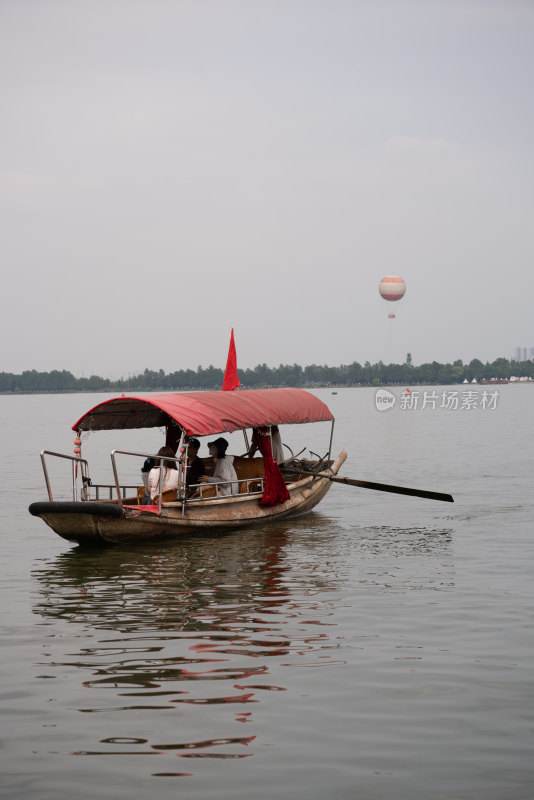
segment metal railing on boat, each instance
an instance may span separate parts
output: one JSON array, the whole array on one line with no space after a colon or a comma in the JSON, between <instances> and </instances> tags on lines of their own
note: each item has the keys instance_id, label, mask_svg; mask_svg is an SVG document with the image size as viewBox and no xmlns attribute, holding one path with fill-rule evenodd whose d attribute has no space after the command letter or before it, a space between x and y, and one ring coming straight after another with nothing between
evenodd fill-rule
<instances>
[{"instance_id":1,"label":"metal railing on boat","mask_svg":"<svg viewBox=\"0 0 534 800\"><path fill-rule=\"evenodd\" d=\"M82 484L80 494L80 501L102 500L102 494L108 500L115 500L121 507L128 496L129 491L135 493L137 499L138 484L120 484L116 459L116 455L125 455L144 459L151 458L157 463L162 457L156 454L149 455L137 452L115 450L111 452L111 456L114 484L93 484L90 478L88 461L80 457L44 450L40 453L49 500L53 503L53 496L49 472L46 461L46 455L70 461L72 465L72 496L74 501L78 501L78 489L77 482L79 465ZM179 483L176 500L184 505L210 499L256 495L263 493L265 480L263 476L240 478L234 481L212 481L195 484L186 487L183 483ZM162 507L163 481L163 470L160 469L157 504L160 511ZM165 456L165 460L174 461L180 469L180 457ZM233 491L228 492L228 487L232 487Z\"/></svg>"},{"instance_id":2,"label":"metal railing on boat","mask_svg":"<svg viewBox=\"0 0 534 800\"><path fill-rule=\"evenodd\" d=\"M177 502L181 502L183 506L188 503L209 499L202 494L210 487L215 489L215 498L231 496L223 492L223 487L236 485L236 491L231 493L235 496L242 494L241 487L246 485L246 494L257 494L264 491L264 477L255 477L251 478L244 478L233 481L210 482L186 486L180 482L177 491ZM119 505L123 505L120 490L116 460L116 455L124 455L142 458L151 458L158 462L162 457L158 455L147 455L142 453L127 451L114 450L111 454L112 466ZM160 469L158 493L158 510L162 509L163 477L163 471ZM180 468L180 457L165 456L163 460L174 461ZM261 488L251 490L251 484L257 485ZM191 496L191 492L195 493L198 490L198 496Z\"/></svg>"},{"instance_id":3,"label":"metal railing on boat","mask_svg":"<svg viewBox=\"0 0 534 800\"><path fill-rule=\"evenodd\" d=\"M123 506L124 495L121 499L120 487L115 455L125 455L137 457L145 459L149 458L153 459L156 464L163 460L166 461L174 461L177 466L177 470L179 470L181 458L177 457L164 456L163 458L157 454L146 455L142 453L127 451L113 450L111 453L111 459L116 491L119 505ZM163 480L163 470L159 469L159 476L158 499L158 509L161 510L162 504Z\"/></svg>"},{"instance_id":4,"label":"metal railing on boat","mask_svg":"<svg viewBox=\"0 0 534 800\"><path fill-rule=\"evenodd\" d=\"M95 490L95 495L93 499L97 501L101 499L100 494L100 490L105 490L104 494L107 494L107 499L112 500L114 495L116 492L116 488L115 484L96 484L90 483L90 490ZM135 494L137 493L138 485L134 484L129 485L121 484L120 487L122 501L128 498L128 492L131 491Z\"/></svg>"},{"instance_id":5,"label":"metal railing on boat","mask_svg":"<svg viewBox=\"0 0 534 800\"><path fill-rule=\"evenodd\" d=\"M73 500L77 501L77 466L80 465L80 472L82 479L82 496L85 488L90 482L88 471L88 464L87 460L80 457L57 453L52 451L43 450L40 454L47 490L50 502L53 502L53 497L50 480L45 457L47 455L68 460L72 462L72 478Z\"/></svg>"},{"instance_id":6,"label":"metal railing on boat","mask_svg":"<svg viewBox=\"0 0 534 800\"><path fill-rule=\"evenodd\" d=\"M50 456L70 461L72 465L72 497L74 501L78 501L77 470L79 464L82 484L80 494L80 500L84 501L97 500L101 500L101 490L105 490L103 493L109 500L113 500L113 493L117 491L117 484L93 484L89 476L89 468L88 461L78 456L57 453L53 451L43 450L40 454L45 480L49 500L53 503L53 495L50 477L46 461L46 456ZM129 491L137 492L137 485L130 485L124 484L119 486L119 494L122 500L126 499ZM94 490L94 499L90 495L92 490Z\"/></svg>"}]
</instances>

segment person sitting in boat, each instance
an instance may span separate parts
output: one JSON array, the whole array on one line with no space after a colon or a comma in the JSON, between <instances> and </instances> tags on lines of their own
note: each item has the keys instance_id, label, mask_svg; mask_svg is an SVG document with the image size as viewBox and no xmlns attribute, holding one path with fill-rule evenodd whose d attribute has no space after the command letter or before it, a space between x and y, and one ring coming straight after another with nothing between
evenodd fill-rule
<instances>
[{"instance_id":1,"label":"person sitting in boat","mask_svg":"<svg viewBox=\"0 0 534 800\"><path fill-rule=\"evenodd\" d=\"M221 437L216 440L208 444L208 450L215 462L215 466L213 476L202 475L199 479L198 483L214 483L218 484L218 492L220 495L227 496L240 493L237 482L237 476L233 464L233 456L228 456L225 454L229 444L226 439Z\"/></svg>"},{"instance_id":2,"label":"person sitting in boat","mask_svg":"<svg viewBox=\"0 0 534 800\"><path fill-rule=\"evenodd\" d=\"M167 457L169 460L160 459L159 464L151 469L148 476L148 484L150 495L150 499L153 501L157 499L159 493L160 479L160 469L163 469L162 484L162 492L171 489L177 489L178 485L178 471L176 462L173 460L174 454L171 447L165 446L158 451L158 456Z\"/></svg>"},{"instance_id":3,"label":"person sitting in boat","mask_svg":"<svg viewBox=\"0 0 534 800\"><path fill-rule=\"evenodd\" d=\"M271 448L273 459L276 463L281 464L284 460L283 447L279 430L277 424L270 427L271 441ZM265 435L269 435L269 428L266 427L261 429L253 428L251 441L251 445L247 454L249 458L253 457L255 453L259 448L258 439L258 431L261 431Z\"/></svg>"},{"instance_id":4,"label":"person sitting in boat","mask_svg":"<svg viewBox=\"0 0 534 800\"><path fill-rule=\"evenodd\" d=\"M150 492L148 484L148 477L151 469L154 467L155 463L152 458L147 458L144 463L141 469L141 475L143 483L144 489L144 495L142 499L142 504L150 503Z\"/></svg>"},{"instance_id":5,"label":"person sitting in boat","mask_svg":"<svg viewBox=\"0 0 534 800\"><path fill-rule=\"evenodd\" d=\"M204 464L198 456L198 452L200 447L199 439L187 437L186 442L188 449L187 451L188 455L187 461L186 484L189 487L194 484L198 484L200 478L204 473Z\"/></svg>"}]
</instances>

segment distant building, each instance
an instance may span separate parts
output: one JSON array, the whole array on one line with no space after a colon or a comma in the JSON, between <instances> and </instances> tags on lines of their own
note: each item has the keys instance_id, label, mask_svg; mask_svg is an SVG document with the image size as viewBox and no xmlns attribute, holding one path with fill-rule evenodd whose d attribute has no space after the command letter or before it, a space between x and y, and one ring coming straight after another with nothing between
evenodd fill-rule
<instances>
[{"instance_id":1,"label":"distant building","mask_svg":"<svg viewBox=\"0 0 534 800\"><path fill-rule=\"evenodd\" d=\"M514 356L512 356L511 361L515 362L528 361L534 361L534 347L526 348L528 347L516 347Z\"/></svg>"}]
</instances>

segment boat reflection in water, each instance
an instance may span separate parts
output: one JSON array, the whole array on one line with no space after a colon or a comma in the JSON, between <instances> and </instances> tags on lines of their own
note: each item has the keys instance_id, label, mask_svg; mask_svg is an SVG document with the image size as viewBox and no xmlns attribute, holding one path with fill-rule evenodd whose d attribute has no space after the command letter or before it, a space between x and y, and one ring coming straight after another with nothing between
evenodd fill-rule
<instances>
[{"instance_id":1,"label":"boat reflection in water","mask_svg":"<svg viewBox=\"0 0 534 800\"><path fill-rule=\"evenodd\" d=\"M175 770L176 762L165 763L165 754L187 758L241 758L256 754L253 744L259 734L255 712L260 702L267 712L276 693L297 689L298 695L311 689L301 675L309 668L328 668L344 664L335 612L347 604L347 583L350 579L344 547L379 548L381 540L388 560L394 559L400 531L377 529L348 533L339 521L317 514L310 517L212 537L186 537L178 543L150 543L124 549L90 550L74 549L62 554L33 573L40 592L33 612L54 622L54 632L47 641L46 677L60 679L64 685L63 706L87 714L99 714L98 725L78 726L71 744L76 755L160 754L162 770L152 775L181 776L192 772ZM446 531L418 531L412 537L415 556L423 548L437 548L441 565L451 539ZM393 570L381 578L385 592L398 579ZM410 541L410 532L403 532L403 556ZM354 585L365 588L365 575L360 575ZM283 717L285 704L277 704L276 714ZM269 743L262 727L261 745Z\"/></svg>"},{"instance_id":2,"label":"boat reflection in water","mask_svg":"<svg viewBox=\"0 0 534 800\"><path fill-rule=\"evenodd\" d=\"M41 595L33 610L40 615L74 624L78 629L74 642L83 636L83 646L64 661L54 661L52 669L83 671L82 688L94 691L94 700L83 691L78 710L87 713L135 712L137 729L141 712L149 714L192 706L231 706L231 721L224 711L224 735L206 735L201 719L184 727L182 716L174 721L174 739L163 743L148 737L108 735L99 742L110 747L76 749L79 754L116 754L119 739L146 753L173 751L180 755L234 758L253 754L247 750L254 736L236 735L234 723L251 722L253 706L265 692L284 691L284 687L271 683L269 660L292 655L300 656L321 648L329 637L323 629L332 611L323 605L323 593L336 588L313 562L313 545L307 571L301 564L296 586L288 579L291 568L286 552L289 533L304 525L309 536L330 526L323 516L316 520L294 521L292 526L271 523L268 528L207 538L190 537L176 545L150 544L128 549L69 551L56 558L51 565L34 571ZM304 613L308 622L303 626L299 621ZM235 730L226 734L228 723ZM219 712L215 729L220 729Z\"/></svg>"}]
</instances>

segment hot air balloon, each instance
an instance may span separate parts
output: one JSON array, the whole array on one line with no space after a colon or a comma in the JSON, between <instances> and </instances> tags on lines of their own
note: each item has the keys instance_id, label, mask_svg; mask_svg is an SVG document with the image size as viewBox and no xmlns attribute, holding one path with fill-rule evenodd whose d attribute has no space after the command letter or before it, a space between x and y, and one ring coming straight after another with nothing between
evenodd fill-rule
<instances>
[{"instance_id":1,"label":"hot air balloon","mask_svg":"<svg viewBox=\"0 0 534 800\"><path fill-rule=\"evenodd\" d=\"M387 301L398 301L404 296L406 289L405 281L401 277L395 276L386 276L379 282L379 292L382 298ZM388 318L393 319L395 318L395 313L388 313Z\"/></svg>"}]
</instances>

